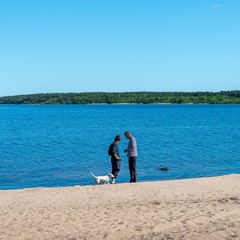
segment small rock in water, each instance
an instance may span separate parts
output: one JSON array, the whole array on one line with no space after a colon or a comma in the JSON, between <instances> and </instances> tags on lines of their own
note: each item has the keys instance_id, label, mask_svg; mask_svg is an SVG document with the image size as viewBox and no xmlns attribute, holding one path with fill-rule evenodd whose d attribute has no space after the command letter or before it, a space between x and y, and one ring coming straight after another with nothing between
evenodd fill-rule
<instances>
[{"instance_id":1,"label":"small rock in water","mask_svg":"<svg viewBox=\"0 0 240 240\"><path fill-rule=\"evenodd\" d=\"M169 170L167 167L163 167L158 169L161 170L165 171Z\"/></svg>"}]
</instances>

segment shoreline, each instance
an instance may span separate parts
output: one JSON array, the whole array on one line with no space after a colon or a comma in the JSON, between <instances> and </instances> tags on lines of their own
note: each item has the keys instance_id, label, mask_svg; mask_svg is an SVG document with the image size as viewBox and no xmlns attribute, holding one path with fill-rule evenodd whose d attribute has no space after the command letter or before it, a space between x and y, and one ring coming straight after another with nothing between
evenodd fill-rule
<instances>
[{"instance_id":1,"label":"shoreline","mask_svg":"<svg viewBox=\"0 0 240 240\"><path fill-rule=\"evenodd\" d=\"M93 182L86 185L74 184L76 185L58 186L45 186L31 187L27 187L8 189L1 189L0 187L0 193L6 191L21 191L25 190L44 189L60 189L64 188L85 187L91 187L98 186L98 187L103 185L105 184L101 183L97 185L92 181ZM229 173L231 174L216 175L218 176L213 175L213 176L194 177L188 178L172 179L160 180L154 180L142 181L138 181L137 184L154 183L170 182L187 181L204 179L208 178L210 178L208 179L221 177L235 175L240 175L240 173ZM116 185L129 185L129 182L117 182ZM108 185L111 185L110 181Z\"/></svg>"},{"instance_id":2,"label":"shoreline","mask_svg":"<svg viewBox=\"0 0 240 240\"><path fill-rule=\"evenodd\" d=\"M148 182L126 183L91 186L93 185L82 186L51 188L33 188L13 190L0 190L0 216L1 222L0 239L94 239L199 239L240 239L240 173L215 177L209 177L189 179Z\"/></svg>"}]
</instances>

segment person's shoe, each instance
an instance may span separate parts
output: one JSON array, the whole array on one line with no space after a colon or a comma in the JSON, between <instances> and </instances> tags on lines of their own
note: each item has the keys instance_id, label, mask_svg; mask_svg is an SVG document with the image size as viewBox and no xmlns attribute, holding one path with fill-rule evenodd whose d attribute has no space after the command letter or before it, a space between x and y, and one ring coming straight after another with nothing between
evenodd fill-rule
<instances>
[{"instance_id":1,"label":"person's shoe","mask_svg":"<svg viewBox=\"0 0 240 240\"><path fill-rule=\"evenodd\" d=\"M112 180L111 184L115 184L115 178L112 178Z\"/></svg>"},{"instance_id":2,"label":"person's shoe","mask_svg":"<svg viewBox=\"0 0 240 240\"><path fill-rule=\"evenodd\" d=\"M130 180L129 183L135 183L137 181L135 180Z\"/></svg>"}]
</instances>

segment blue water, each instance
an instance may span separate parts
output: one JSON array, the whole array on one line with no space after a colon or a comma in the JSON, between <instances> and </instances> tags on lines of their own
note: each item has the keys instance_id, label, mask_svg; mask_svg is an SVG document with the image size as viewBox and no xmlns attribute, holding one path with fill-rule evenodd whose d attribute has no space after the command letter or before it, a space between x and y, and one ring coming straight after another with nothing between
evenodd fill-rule
<instances>
[{"instance_id":1,"label":"blue water","mask_svg":"<svg viewBox=\"0 0 240 240\"><path fill-rule=\"evenodd\" d=\"M159 181L173 179L182 179L240 173L240 105L0 105L0 127L1 131L0 140L0 189L16 189L38 187L50 187L84 185L90 185L94 184L90 171L97 175L105 175L111 171L110 159L107 153L108 147L118 133L123 137L119 145L122 161L121 172L116 182L124 183L129 181L128 163L126 155L123 151L127 145L128 141L123 134L126 130L130 130L137 140L139 155L137 162L138 168L138 181ZM170 171L160 171L160 167L168 167Z\"/></svg>"}]
</instances>

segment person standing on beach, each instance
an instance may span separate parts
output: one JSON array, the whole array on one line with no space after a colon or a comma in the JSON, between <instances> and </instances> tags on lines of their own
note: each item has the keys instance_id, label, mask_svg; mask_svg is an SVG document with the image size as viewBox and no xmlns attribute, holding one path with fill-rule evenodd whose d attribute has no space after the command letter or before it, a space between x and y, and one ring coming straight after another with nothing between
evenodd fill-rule
<instances>
[{"instance_id":1,"label":"person standing on beach","mask_svg":"<svg viewBox=\"0 0 240 240\"><path fill-rule=\"evenodd\" d=\"M130 179L130 183L138 181L137 180L137 171L136 162L138 154L137 149L137 144L136 140L129 131L126 131L124 134L127 139L129 139L128 146L128 148L123 151L126 152L128 157L129 163Z\"/></svg>"},{"instance_id":2,"label":"person standing on beach","mask_svg":"<svg viewBox=\"0 0 240 240\"><path fill-rule=\"evenodd\" d=\"M114 178L112 178L112 184L115 184L117 176L118 176L120 172L121 162L119 150L118 144L119 144L121 139L120 136L121 135L117 135L114 140L114 141L110 146L109 151L109 155L111 156L112 172L113 176L114 174Z\"/></svg>"}]
</instances>

